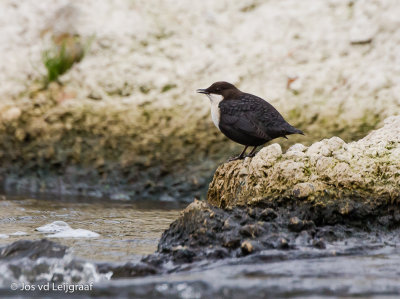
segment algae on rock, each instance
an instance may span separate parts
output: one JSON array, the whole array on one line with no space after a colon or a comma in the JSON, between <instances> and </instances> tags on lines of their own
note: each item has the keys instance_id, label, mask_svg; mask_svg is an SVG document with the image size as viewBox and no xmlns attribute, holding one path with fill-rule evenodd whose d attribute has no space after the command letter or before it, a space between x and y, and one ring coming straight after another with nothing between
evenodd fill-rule
<instances>
[{"instance_id":1,"label":"algae on rock","mask_svg":"<svg viewBox=\"0 0 400 299\"><path fill-rule=\"evenodd\" d=\"M32 192L43 191L88 194L89 190L109 195L122 189L134 195L138 195L144 198L168 194L172 197L186 197L187 200L199 195L206 186L205 177L210 177L209 170L228 148L220 145L225 142L223 136L216 131L208 120L208 113L194 116L177 107L158 107L152 104L140 105L132 103L118 104L87 99L76 99L72 90L52 82L47 90L35 91L17 105L5 102L0 104L0 141L1 145L0 158L0 174L4 175L1 179L9 189L27 189Z\"/></svg>"},{"instance_id":2,"label":"algae on rock","mask_svg":"<svg viewBox=\"0 0 400 299\"><path fill-rule=\"evenodd\" d=\"M128 0L99 2L94 0L67 2L60 0L24 1L8 0L0 2L0 15L3 22L0 37L0 55L9 59L0 61L0 138L1 174L7 174L3 178L39 191L46 189L41 182L25 182L19 177L33 174L39 181L46 177L53 177L51 184L58 186L59 178L82 189L82 182L100 184L102 189L125 185L132 193L153 192L162 189L180 189L184 184L204 188L217 163L230 155L237 146L221 136L211 124L207 100L195 95L195 90L220 80L230 81L245 91L260 95L270 101L288 121L305 132L307 136L293 137L284 145L300 141L308 144L325 136L338 136L347 142L358 139L397 111L400 103L398 85L400 74L398 70L400 33L398 24L399 6L396 0L381 2L357 1L350 6L347 0L330 1L266 1L258 3L245 3L241 0L230 1L228 6L219 1L207 0L197 2L180 0L174 6L162 0L136 2ZM41 56L53 36L66 36L71 36L74 61L80 61L81 46L75 42L94 38L86 57L57 78L65 88L60 91L50 84L48 93L32 94L31 89L46 71ZM313 168L300 162L292 167L303 167L304 175L310 175ZM72 180L70 173L83 173ZM63 193L65 184L57 187ZM254 68L262 60L263 67Z\"/></svg>"},{"instance_id":3,"label":"algae on rock","mask_svg":"<svg viewBox=\"0 0 400 299\"><path fill-rule=\"evenodd\" d=\"M0 99L19 99L21 93L28 89L44 69L41 53L46 47L46 30L56 35L67 33L85 39L95 36L90 51L83 61L58 79L74 90L77 99L92 98L119 103L129 100L136 103L155 102L157 106L179 106L186 112L185 106L199 101L193 91L219 80L230 81L244 90L267 98L295 126L301 128L314 140L335 134L346 141L356 140L380 123L383 119L395 113L399 106L398 71L400 33L398 27L399 6L396 0L388 0L384 3L363 1L349 4L347 0L331 2L313 0L309 3L288 1L255 3L245 3L241 0L230 1L229 6L212 0L197 2L179 0L175 6L160 0L155 2L109 1L89 1L69 3L59 0L44 0L38 3L9 0L0 3L0 12L5 30L1 34L2 47L0 53L15 63L0 62ZM200 104L195 108L203 113L209 108ZM262 60L263 67L253 68ZM234 20L227 25L226 20Z\"/></svg>"}]
</instances>

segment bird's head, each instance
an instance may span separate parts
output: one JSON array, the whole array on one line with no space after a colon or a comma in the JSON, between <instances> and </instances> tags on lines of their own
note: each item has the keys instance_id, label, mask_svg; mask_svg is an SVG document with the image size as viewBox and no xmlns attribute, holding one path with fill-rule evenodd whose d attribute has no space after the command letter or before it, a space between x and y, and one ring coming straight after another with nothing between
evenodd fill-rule
<instances>
[{"instance_id":1,"label":"bird's head","mask_svg":"<svg viewBox=\"0 0 400 299\"><path fill-rule=\"evenodd\" d=\"M198 93L202 93L208 95L212 94L221 95L225 98L227 96L232 93L240 92L234 85L227 82L221 81L213 83L210 87L209 87L205 89L198 89L197 91Z\"/></svg>"}]
</instances>

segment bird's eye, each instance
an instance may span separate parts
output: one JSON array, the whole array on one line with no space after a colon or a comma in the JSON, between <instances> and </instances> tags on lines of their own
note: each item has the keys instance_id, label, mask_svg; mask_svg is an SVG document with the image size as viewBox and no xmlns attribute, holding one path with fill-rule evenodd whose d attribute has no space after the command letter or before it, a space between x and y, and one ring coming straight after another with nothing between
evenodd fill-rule
<instances>
[{"instance_id":1,"label":"bird's eye","mask_svg":"<svg viewBox=\"0 0 400 299\"><path fill-rule=\"evenodd\" d=\"M216 91L220 91L221 90L218 86L216 89Z\"/></svg>"}]
</instances>

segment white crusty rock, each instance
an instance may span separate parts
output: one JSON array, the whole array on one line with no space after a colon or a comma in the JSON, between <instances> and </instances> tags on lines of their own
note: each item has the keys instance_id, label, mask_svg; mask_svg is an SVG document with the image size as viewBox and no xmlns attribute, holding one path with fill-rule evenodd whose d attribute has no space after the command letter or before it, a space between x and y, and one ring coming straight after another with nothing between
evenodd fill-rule
<instances>
[{"instance_id":1,"label":"white crusty rock","mask_svg":"<svg viewBox=\"0 0 400 299\"><path fill-rule=\"evenodd\" d=\"M277 145L271 145L262 149L252 160L237 161L223 164L217 169L209 189L208 199L212 204L222 207L256 203L266 198L284 197L299 198L308 198L327 195L329 199L356 195L366 200L377 199L390 202L400 199L400 116L394 116L385 120L383 128L373 131L361 140L347 144L337 136L317 142L307 148L296 144L283 155ZM244 173L248 175L239 175Z\"/></svg>"},{"instance_id":2,"label":"white crusty rock","mask_svg":"<svg viewBox=\"0 0 400 299\"><path fill-rule=\"evenodd\" d=\"M75 34L85 41L91 40L88 52L82 61L61 77L60 81L71 90L68 100L77 105L86 98L103 99L111 108L126 103L138 104L153 102L157 107L177 105L188 111L195 110L194 117L203 117L209 109L193 90L209 86L214 81L229 80L244 90L267 98L295 124L309 124L311 119L316 119L307 132L319 132L321 126L343 132L356 131L366 126L370 127L399 110L400 98L398 89L400 57L400 7L397 0L375 1L290 1L269 1L237 0L228 2L209 0L200 1L176 0L173 5L165 1L97 0L77 1L53 0L31 1L5 0L0 2L0 56L8 58L0 60L0 105L15 103L28 88L45 74L42 58L43 51L49 48L52 35ZM103 105L98 102L90 102L94 106ZM261 60L262 67L254 68Z\"/></svg>"},{"instance_id":3,"label":"white crusty rock","mask_svg":"<svg viewBox=\"0 0 400 299\"><path fill-rule=\"evenodd\" d=\"M290 0L274 1L242 0L223 1L207 0L200 1L180 0L172 1L92 0L79 1L57 0L26 1L4 0L0 2L0 58L0 111L0 161L4 173L19 172L17 187L30 180L19 179L19 174L27 174L26 168L35 169L51 168L59 173L59 165L77 165L96 175L108 171L103 177L123 181L113 175L116 171L128 177L136 177L136 167L149 169L152 181L154 172L165 178L163 168L179 176L185 173L187 180L179 180L184 185L199 187L214 168L213 161L232 153L234 145L214 128L210 119L208 98L195 93L196 88L205 88L215 81L229 81L243 90L263 97L276 107L289 122L305 132L306 136L291 136L289 141L307 143L337 134L345 141L356 140L389 116L396 114L400 106L400 6L397 0L373 1L327 0L294 1ZM340 140L333 139L328 146L323 142L307 150L297 146L283 155L277 144L263 151L250 162L251 167L242 169L238 175L244 178L253 173L269 173L263 168L279 166L280 172L275 172L270 184L273 189L276 179L283 184L291 174L300 182L316 177L314 169L335 166L335 172L346 168L344 164L334 165L335 161L349 163L363 153L345 149ZM59 37L66 36L70 42L75 64L58 78L61 84L52 83L43 89L45 75L44 54L55 47ZM262 193L267 185L257 180L252 187L255 194ZM28 184L30 188L44 190L41 183ZM369 154L384 154L384 147L375 149ZM83 58L78 62L82 49L87 49ZM149 188L160 189L157 182ZM192 167L192 163L200 163L201 167ZM139 183L146 190L147 183ZM148 181L144 175L140 180Z\"/></svg>"}]
</instances>

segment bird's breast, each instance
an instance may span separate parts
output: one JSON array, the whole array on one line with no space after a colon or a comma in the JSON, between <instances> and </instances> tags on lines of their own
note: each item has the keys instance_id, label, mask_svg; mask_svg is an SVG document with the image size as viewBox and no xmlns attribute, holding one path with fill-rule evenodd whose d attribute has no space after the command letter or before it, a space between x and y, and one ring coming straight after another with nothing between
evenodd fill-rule
<instances>
[{"instance_id":1,"label":"bird's breast","mask_svg":"<svg viewBox=\"0 0 400 299\"><path fill-rule=\"evenodd\" d=\"M215 126L219 129L220 116L220 112L219 103L223 100L223 96L219 95L211 94L207 96L210 98L211 108L211 114L212 120Z\"/></svg>"}]
</instances>

